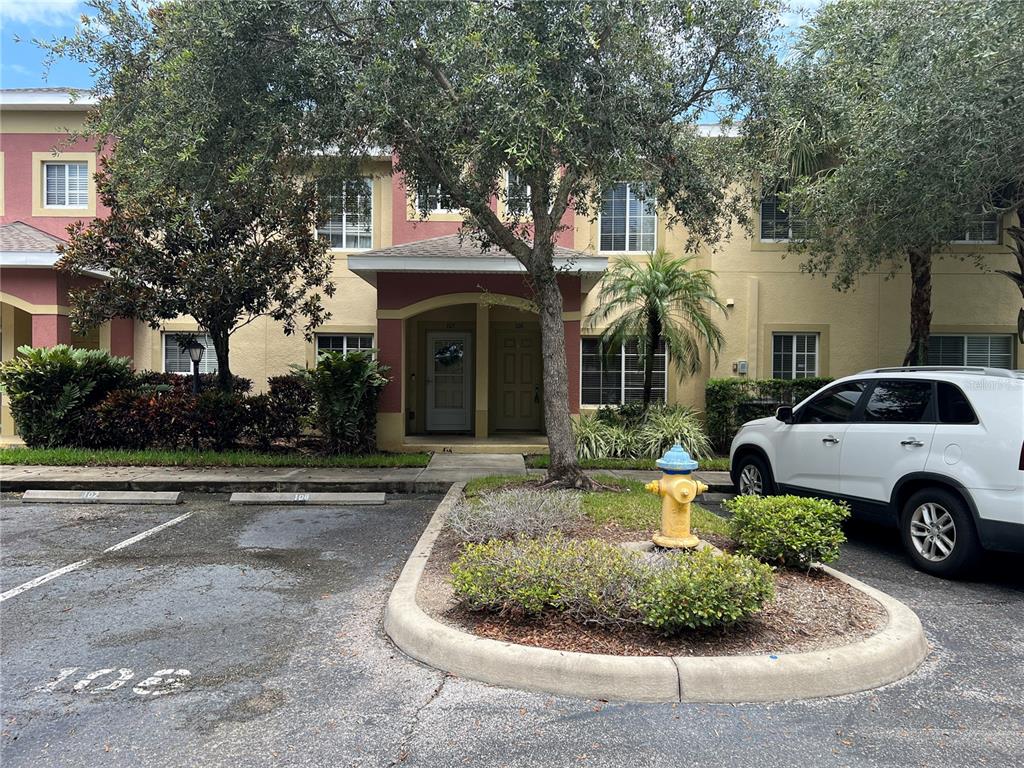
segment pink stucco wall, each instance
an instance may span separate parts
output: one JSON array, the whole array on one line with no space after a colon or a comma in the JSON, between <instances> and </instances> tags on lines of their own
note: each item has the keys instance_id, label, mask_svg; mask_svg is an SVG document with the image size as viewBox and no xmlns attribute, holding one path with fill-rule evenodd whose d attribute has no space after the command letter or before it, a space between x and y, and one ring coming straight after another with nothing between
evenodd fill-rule
<instances>
[{"instance_id":1,"label":"pink stucco wall","mask_svg":"<svg viewBox=\"0 0 1024 768\"><path fill-rule=\"evenodd\" d=\"M387 413L402 413L401 383L403 379L402 339L403 329L403 321L399 319L379 319L377 325L378 339L377 337L378 358L381 363L390 367L389 375L390 381L383 391L379 403L379 411Z\"/></svg>"},{"instance_id":2,"label":"pink stucco wall","mask_svg":"<svg viewBox=\"0 0 1024 768\"><path fill-rule=\"evenodd\" d=\"M432 221L422 221L414 216L410 217L407 203L408 197L404 175L396 171L393 176L392 193L393 228L392 233L392 241L394 245L454 234L459 231L462 222ZM574 213L570 205L562 219L562 227L556 236L556 242L562 246L572 248L574 241ZM493 199L490 206L496 210L497 203Z\"/></svg>"},{"instance_id":3,"label":"pink stucco wall","mask_svg":"<svg viewBox=\"0 0 1024 768\"><path fill-rule=\"evenodd\" d=\"M510 274L428 273L379 273L377 279L377 295L378 309L399 309L434 296L447 294L483 291L532 299L532 291L524 275ZM580 311L581 293L580 278L572 275L560 275L559 281L562 292L565 311Z\"/></svg>"},{"instance_id":4,"label":"pink stucco wall","mask_svg":"<svg viewBox=\"0 0 1024 768\"><path fill-rule=\"evenodd\" d=\"M32 153L37 152L51 152L56 147L68 152L92 152L96 149L93 141L79 140L67 144L68 136L63 134L2 133L0 137L0 149L4 154L4 213L0 220L0 224L19 221L66 240L66 228L79 219L75 217L36 217L32 215L33 192L32 187ZM108 209L98 205L97 214L102 217L108 213Z\"/></svg>"}]
</instances>

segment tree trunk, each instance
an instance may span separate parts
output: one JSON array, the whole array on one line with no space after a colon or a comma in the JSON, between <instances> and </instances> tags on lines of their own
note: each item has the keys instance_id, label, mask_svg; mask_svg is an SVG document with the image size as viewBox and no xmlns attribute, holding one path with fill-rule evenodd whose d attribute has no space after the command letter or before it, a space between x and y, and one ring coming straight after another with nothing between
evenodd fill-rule
<instances>
[{"instance_id":1,"label":"tree trunk","mask_svg":"<svg viewBox=\"0 0 1024 768\"><path fill-rule=\"evenodd\" d=\"M647 342L644 365L643 407L645 412L649 409L652 395L653 383L653 371L656 347L660 338L661 329L657 317L651 312L648 317L648 327Z\"/></svg>"},{"instance_id":2,"label":"tree trunk","mask_svg":"<svg viewBox=\"0 0 1024 768\"><path fill-rule=\"evenodd\" d=\"M903 362L903 366L917 366L926 364L928 343L932 313L931 306L931 278L932 256L930 252L925 252L914 249L908 252L912 280L910 312L910 343Z\"/></svg>"},{"instance_id":3,"label":"tree trunk","mask_svg":"<svg viewBox=\"0 0 1024 768\"><path fill-rule=\"evenodd\" d=\"M229 359L229 330L220 328L208 328L217 358L217 377L218 389L225 393L231 393L233 389L233 378L230 370Z\"/></svg>"},{"instance_id":4,"label":"tree trunk","mask_svg":"<svg viewBox=\"0 0 1024 768\"><path fill-rule=\"evenodd\" d=\"M544 418L549 445L550 461L548 472L548 482L562 486L580 488L589 487L591 483L580 467L575 446L571 417L568 405L568 381L563 320L563 302L555 271L549 268L538 274L532 275L536 300L538 305L542 342L542 351L544 382Z\"/></svg>"}]
</instances>

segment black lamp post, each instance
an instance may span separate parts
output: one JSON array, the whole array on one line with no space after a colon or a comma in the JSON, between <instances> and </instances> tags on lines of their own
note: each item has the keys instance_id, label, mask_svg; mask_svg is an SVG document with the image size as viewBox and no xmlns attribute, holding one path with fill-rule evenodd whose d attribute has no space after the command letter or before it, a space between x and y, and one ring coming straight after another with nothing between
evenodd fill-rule
<instances>
[{"instance_id":1,"label":"black lamp post","mask_svg":"<svg viewBox=\"0 0 1024 768\"><path fill-rule=\"evenodd\" d=\"M194 395L199 393L199 364L203 357L205 350L205 346L193 337L189 341L186 345L187 352L192 363L193 371L192 389Z\"/></svg>"}]
</instances>

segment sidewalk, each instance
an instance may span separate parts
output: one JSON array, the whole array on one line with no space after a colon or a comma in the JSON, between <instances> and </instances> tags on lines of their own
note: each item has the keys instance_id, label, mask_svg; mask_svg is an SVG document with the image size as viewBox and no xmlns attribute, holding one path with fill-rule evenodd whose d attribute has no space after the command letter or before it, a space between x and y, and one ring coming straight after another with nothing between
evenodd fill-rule
<instances>
[{"instance_id":1,"label":"sidewalk","mask_svg":"<svg viewBox=\"0 0 1024 768\"><path fill-rule=\"evenodd\" d=\"M30 489L49 490L115 490L213 492L296 492L301 491L334 492L440 493L446 491L451 483L491 475L527 475L523 456L516 454L435 454L427 468L346 468L216 467L205 468L183 467L144 467L0 466L0 492L18 492ZM731 492L732 485L727 472L702 472L695 474L715 492ZM658 477L660 473L629 470L592 470L589 475L607 475L645 481ZM531 470L530 474L543 474L544 470Z\"/></svg>"}]
</instances>

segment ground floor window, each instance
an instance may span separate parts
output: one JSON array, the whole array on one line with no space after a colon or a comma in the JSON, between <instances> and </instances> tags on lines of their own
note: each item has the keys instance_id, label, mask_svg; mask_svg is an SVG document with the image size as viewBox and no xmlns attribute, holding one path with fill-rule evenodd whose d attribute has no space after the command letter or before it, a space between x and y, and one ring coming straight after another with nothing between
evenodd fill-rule
<instances>
[{"instance_id":1,"label":"ground floor window","mask_svg":"<svg viewBox=\"0 0 1024 768\"><path fill-rule=\"evenodd\" d=\"M929 365L958 366L977 366L1013 369L1014 348L1013 336L1008 334L985 335L981 334L938 334L929 336L927 361Z\"/></svg>"},{"instance_id":2,"label":"ground floor window","mask_svg":"<svg viewBox=\"0 0 1024 768\"><path fill-rule=\"evenodd\" d=\"M187 334L169 333L163 333L163 350L164 372L188 375L192 374L192 364L187 350L181 346L187 338ZM201 343L205 349L202 359L199 364L199 373L216 373L218 369L216 353L214 349L211 337L207 334L195 334L195 339Z\"/></svg>"},{"instance_id":3,"label":"ground floor window","mask_svg":"<svg viewBox=\"0 0 1024 768\"><path fill-rule=\"evenodd\" d=\"M818 371L819 333L772 333L773 350L772 377L779 379L796 379L817 377Z\"/></svg>"},{"instance_id":4,"label":"ground floor window","mask_svg":"<svg viewBox=\"0 0 1024 768\"><path fill-rule=\"evenodd\" d=\"M609 349L605 348L600 339L595 337L581 339L581 404L586 405L617 405L625 403L642 401L644 384L644 359L640 356L637 342L631 342ZM653 376L652 401L664 402L666 398L667 378L667 357L663 341L656 350Z\"/></svg>"},{"instance_id":5,"label":"ground floor window","mask_svg":"<svg viewBox=\"0 0 1024 768\"><path fill-rule=\"evenodd\" d=\"M317 354L328 351L335 351L344 354L361 350L370 350L373 346L373 334L318 334L316 338L317 344Z\"/></svg>"}]
</instances>

